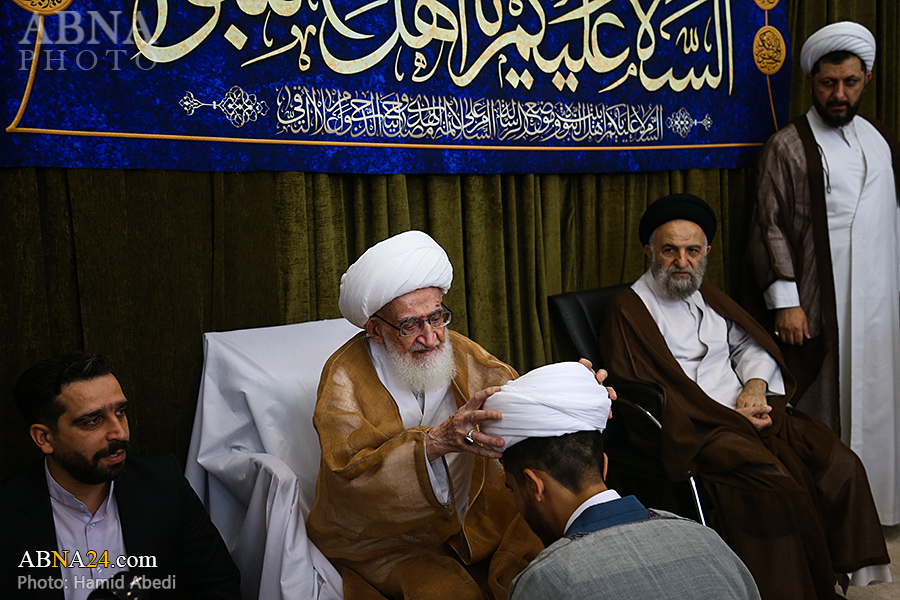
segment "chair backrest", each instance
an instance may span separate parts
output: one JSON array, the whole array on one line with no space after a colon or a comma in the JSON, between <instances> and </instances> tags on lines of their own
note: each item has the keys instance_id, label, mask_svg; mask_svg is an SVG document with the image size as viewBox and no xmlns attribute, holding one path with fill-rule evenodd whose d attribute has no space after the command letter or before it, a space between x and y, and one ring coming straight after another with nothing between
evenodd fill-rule
<instances>
[{"instance_id":1,"label":"chair backrest","mask_svg":"<svg viewBox=\"0 0 900 600\"><path fill-rule=\"evenodd\" d=\"M648 439L660 431L665 395L659 385L639 382L621 383L617 388L618 398L612 405L613 418L608 423L603 435L604 447L610 459L610 468L606 482L621 493L636 495L646 505L664 509L706 523L706 517L692 477L690 489L683 481L680 487L670 485L658 456L647 456L632 445L628 432L644 431L636 436ZM590 360L595 368L603 368L606 364L598 336L611 300L631 283L625 283L608 287L563 293L547 297L557 360L577 360L583 357Z\"/></svg>"},{"instance_id":2,"label":"chair backrest","mask_svg":"<svg viewBox=\"0 0 900 600\"><path fill-rule=\"evenodd\" d=\"M605 362L599 341L599 334L609 304L616 295L631 285L629 282L606 287L568 292L548 297L548 305L550 313L552 332L558 360L578 360L583 357L590 360L595 369L604 368ZM603 436L606 449L630 445L623 419L613 418L608 423ZM614 403L613 410L614 417L621 411Z\"/></svg>"},{"instance_id":3,"label":"chair backrest","mask_svg":"<svg viewBox=\"0 0 900 600\"><path fill-rule=\"evenodd\" d=\"M598 339L603 320L610 301L621 291L630 286L630 282L601 288L562 293L547 297L554 342L558 360L577 360L587 357L596 368L602 366L604 362L601 348Z\"/></svg>"},{"instance_id":4,"label":"chair backrest","mask_svg":"<svg viewBox=\"0 0 900 600\"><path fill-rule=\"evenodd\" d=\"M313 502L320 455L318 437L311 423L322 366L333 352L360 330L343 318L288 325L204 334L204 369L189 459L206 457L233 452L269 454L285 462L296 475L301 487L301 509L306 515ZM194 480L191 472L198 466L189 460L188 479ZM231 477L231 472L217 473L219 479Z\"/></svg>"},{"instance_id":5,"label":"chair backrest","mask_svg":"<svg viewBox=\"0 0 900 600\"><path fill-rule=\"evenodd\" d=\"M306 535L305 519L313 503L320 456L318 440L312 421L321 370L331 354L360 330L342 318L281 326L204 334L204 367L185 475L206 506L241 572L241 591L247 600L283 600L299 598L337 600L343 596L341 576Z\"/></svg>"}]
</instances>

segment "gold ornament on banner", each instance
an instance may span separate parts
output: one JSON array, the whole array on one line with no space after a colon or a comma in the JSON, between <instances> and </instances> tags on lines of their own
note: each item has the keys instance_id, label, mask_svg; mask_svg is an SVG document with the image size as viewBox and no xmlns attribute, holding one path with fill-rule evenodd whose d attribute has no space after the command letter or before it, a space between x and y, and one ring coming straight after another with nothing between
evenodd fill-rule
<instances>
[{"instance_id":1,"label":"gold ornament on banner","mask_svg":"<svg viewBox=\"0 0 900 600\"><path fill-rule=\"evenodd\" d=\"M786 55L786 45L783 37L779 31L775 28L767 25L761 28L757 33L754 39L752 51L755 63L761 72L767 75L772 75L778 72L781 68L785 61Z\"/></svg>"},{"instance_id":2,"label":"gold ornament on banner","mask_svg":"<svg viewBox=\"0 0 900 600\"><path fill-rule=\"evenodd\" d=\"M778 4L779 0L755 0L756 4L763 10L769 10L773 8Z\"/></svg>"},{"instance_id":3,"label":"gold ornament on banner","mask_svg":"<svg viewBox=\"0 0 900 600\"><path fill-rule=\"evenodd\" d=\"M33 13L44 15L50 15L65 10L71 5L74 0L12 0L17 4L26 10Z\"/></svg>"}]
</instances>

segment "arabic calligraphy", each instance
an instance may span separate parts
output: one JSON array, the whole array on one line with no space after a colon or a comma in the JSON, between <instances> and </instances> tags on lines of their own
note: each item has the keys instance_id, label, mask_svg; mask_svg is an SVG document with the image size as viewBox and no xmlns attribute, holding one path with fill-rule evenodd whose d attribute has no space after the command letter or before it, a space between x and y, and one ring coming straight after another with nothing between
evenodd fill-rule
<instances>
[{"instance_id":1,"label":"arabic calligraphy","mask_svg":"<svg viewBox=\"0 0 900 600\"><path fill-rule=\"evenodd\" d=\"M511 142L537 142L541 141L635 143L658 141L663 137L663 110L661 105L602 104L543 102L520 102L516 100L397 94L380 94L368 91L350 91L286 85L278 89L276 134L328 135L357 138L362 137L400 138L415 140L503 140Z\"/></svg>"},{"instance_id":2,"label":"arabic calligraphy","mask_svg":"<svg viewBox=\"0 0 900 600\"><path fill-rule=\"evenodd\" d=\"M301 73L312 69L347 76L380 70L397 81L423 83L440 76L458 87L467 87L483 75L503 86L507 71L546 75L543 86L562 80L571 91L590 80L595 92L605 94L633 80L650 92L666 87L676 92L707 87L717 90L725 80L730 94L734 70L731 0L624 0L614 4L609 0L461 0L454 4L436 0L373 0L361 6L353 0L238 0L225 18L224 0L182 0L180 9L170 11L170 0L135 0L132 18L133 37L139 53L156 63L170 63L184 58L213 39L226 40L241 54L240 65L246 69L288 53ZM149 37L138 25L142 20L156 25ZM191 31L183 32L188 15L198 22ZM500 69L500 79L494 79L494 68Z\"/></svg>"},{"instance_id":3,"label":"arabic calligraphy","mask_svg":"<svg viewBox=\"0 0 900 600\"><path fill-rule=\"evenodd\" d=\"M777 73L783 65L786 58L786 45L781 34L776 28L769 26L765 26L758 31L754 39L753 46L753 55L755 64L760 71L767 75L771 75Z\"/></svg>"}]
</instances>

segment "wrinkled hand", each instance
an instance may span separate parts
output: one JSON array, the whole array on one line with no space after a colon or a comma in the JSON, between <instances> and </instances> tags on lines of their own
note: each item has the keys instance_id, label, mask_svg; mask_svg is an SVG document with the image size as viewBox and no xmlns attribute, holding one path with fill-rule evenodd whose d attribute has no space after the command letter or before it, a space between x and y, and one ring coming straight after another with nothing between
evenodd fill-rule
<instances>
[{"instance_id":1,"label":"wrinkled hand","mask_svg":"<svg viewBox=\"0 0 900 600\"><path fill-rule=\"evenodd\" d=\"M751 379L745 385L736 402L736 408L755 407L759 407L766 406L768 402L766 397L767 383L761 379Z\"/></svg>"},{"instance_id":2,"label":"wrinkled hand","mask_svg":"<svg viewBox=\"0 0 900 600\"><path fill-rule=\"evenodd\" d=\"M802 345L803 341L810 338L807 318L802 308L798 307L794 307L779 309L776 312L774 331L776 335L776 338L787 344L796 345Z\"/></svg>"},{"instance_id":3,"label":"wrinkled hand","mask_svg":"<svg viewBox=\"0 0 900 600\"><path fill-rule=\"evenodd\" d=\"M500 389L497 385L477 392L474 397L443 422L429 430L425 440L426 454L429 461L433 461L449 453L465 451L490 458L500 458L503 454L493 449L503 446L504 442L502 438L488 435L477 430L471 435L476 444L467 444L466 434L484 421L501 419L500 411L482 409L485 400Z\"/></svg>"},{"instance_id":4,"label":"wrinkled hand","mask_svg":"<svg viewBox=\"0 0 900 600\"><path fill-rule=\"evenodd\" d=\"M602 385L604 381L608 376L607 370L602 369L594 372L591 361L585 358L582 358L578 361L587 368L593 373L594 373L598 383ZM617 396L615 391L611 386L606 386L607 391L611 400L616 400Z\"/></svg>"},{"instance_id":5,"label":"wrinkled hand","mask_svg":"<svg viewBox=\"0 0 900 600\"><path fill-rule=\"evenodd\" d=\"M734 409L739 413L747 418L754 426L757 430L761 430L772 425L772 421L769 415L773 407L766 405L768 406L751 406Z\"/></svg>"}]
</instances>

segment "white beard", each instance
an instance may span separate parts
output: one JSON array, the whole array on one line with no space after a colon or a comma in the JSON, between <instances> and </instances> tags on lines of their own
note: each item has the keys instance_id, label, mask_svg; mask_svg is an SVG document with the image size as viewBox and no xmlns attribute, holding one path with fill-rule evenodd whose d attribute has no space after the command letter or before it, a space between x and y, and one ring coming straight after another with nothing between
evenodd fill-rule
<instances>
[{"instance_id":1,"label":"white beard","mask_svg":"<svg viewBox=\"0 0 900 600\"><path fill-rule=\"evenodd\" d=\"M698 290L703 280L707 266L708 256L704 256L696 269L690 266L680 269L672 265L666 270L662 262L654 257L651 263L651 273L665 295L674 300L683 300ZM679 278L672 275L675 271L686 271L691 275L687 278Z\"/></svg>"},{"instance_id":2,"label":"white beard","mask_svg":"<svg viewBox=\"0 0 900 600\"><path fill-rule=\"evenodd\" d=\"M404 352L396 346L390 338L385 337L385 346L391 366L397 376L413 393L417 394L440 389L448 385L456 373L456 367L449 335L430 355L417 358L412 351L416 349L421 349L421 344L416 343L410 348L410 352Z\"/></svg>"}]
</instances>

